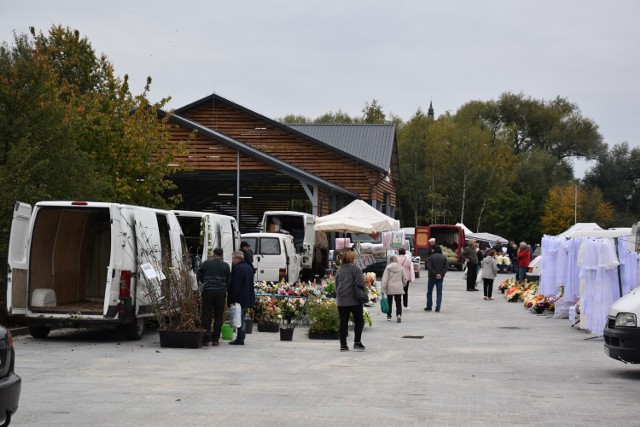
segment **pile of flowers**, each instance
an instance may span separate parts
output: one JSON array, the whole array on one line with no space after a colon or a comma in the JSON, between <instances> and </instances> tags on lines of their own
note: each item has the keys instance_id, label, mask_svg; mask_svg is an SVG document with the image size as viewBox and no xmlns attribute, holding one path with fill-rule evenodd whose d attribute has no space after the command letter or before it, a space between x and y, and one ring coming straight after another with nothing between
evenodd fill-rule
<instances>
[{"instance_id":1,"label":"pile of flowers","mask_svg":"<svg viewBox=\"0 0 640 427\"><path fill-rule=\"evenodd\" d=\"M524 307L532 312L540 314L547 310L552 312L555 311L555 303L563 295L563 287L561 287L560 293L555 296L547 297L539 293L539 286L538 282L519 282L512 278L501 283L498 288L504 295L508 302L523 302Z\"/></svg>"}]
</instances>

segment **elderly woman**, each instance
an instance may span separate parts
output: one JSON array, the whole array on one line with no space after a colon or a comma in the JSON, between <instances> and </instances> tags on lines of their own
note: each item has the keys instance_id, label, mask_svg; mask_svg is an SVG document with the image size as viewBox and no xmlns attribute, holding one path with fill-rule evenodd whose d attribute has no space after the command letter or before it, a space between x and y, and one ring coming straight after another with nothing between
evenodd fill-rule
<instances>
[{"instance_id":1,"label":"elderly woman","mask_svg":"<svg viewBox=\"0 0 640 427\"><path fill-rule=\"evenodd\" d=\"M404 289L404 285L407 281L407 277L403 267L399 264L396 256L391 256L383 274L381 285L382 294L386 294L390 309L387 315L388 322L392 317L393 301L395 298L396 306L397 323L401 323L402 309L402 296L405 292Z\"/></svg>"},{"instance_id":2,"label":"elderly woman","mask_svg":"<svg viewBox=\"0 0 640 427\"><path fill-rule=\"evenodd\" d=\"M364 325L363 310L363 305L357 302L356 295L356 286L364 288L364 278L361 269L354 264L356 254L352 251L346 251L341 254L341 260L342 264L335 277L336 297L340 320L339 334L340 340L340 351L348 351L347 340L348 325L350 314L353 314L354 326L354 350L359 351L364 351L365 347L361 342L361 337Z\"/></svg>"}]
</instances>

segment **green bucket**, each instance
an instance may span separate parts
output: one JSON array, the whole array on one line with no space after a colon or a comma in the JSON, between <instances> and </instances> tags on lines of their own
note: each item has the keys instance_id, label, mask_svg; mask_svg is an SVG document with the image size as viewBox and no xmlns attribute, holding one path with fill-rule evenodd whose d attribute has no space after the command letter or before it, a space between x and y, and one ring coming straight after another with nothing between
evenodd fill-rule
<instances>
[{"instance_id":1,"label":"green bucket","mask_svg":"<svg viewBox=\"0 0 640 427\"><path fill-rule=\"evenodd\" d=\"M232 340L234 331L232 327L227 323L223 323L221 330L222 339L225 340Z\"/></svg>"}]
</instances>

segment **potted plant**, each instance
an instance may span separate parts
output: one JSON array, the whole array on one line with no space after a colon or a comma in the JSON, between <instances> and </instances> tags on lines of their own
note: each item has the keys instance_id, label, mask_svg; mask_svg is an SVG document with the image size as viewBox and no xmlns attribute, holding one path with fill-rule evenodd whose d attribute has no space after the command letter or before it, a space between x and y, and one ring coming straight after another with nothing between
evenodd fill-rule
<instances>
[{"instance_id":1,"label":"potted plant","mask_svg":"<svg viewBox=\"0 0 640 427\"><path fill-rule=\"evenodd\" d=\"M164 274L150 280L145 280L146 297L151 302L150 306L154 313L158 324L161 347L190 348L201 348L204 331L201 324L200 313L200 294L195 276L188 263L180 262L173 266L168 266L163 269Z\"/></svg>"},{"instance_id":2,"label":"potted plant","mask_svg":"<svg viewBox=\"0 0 640 427\"><path fill-rule=\"evenodd\" d=\"M278 316L279 312L279 308L275 302L275 298L268 296L257 297L256 305L254 308L255 315L258 321L258 325L257 328L259 332L278 332L279 328L279 320Z\"/></svg>"},{"instance_id":3,"label":"potted plant","mask_svg":"<svg viewBox=\"0 0 640 427\"><path fill-rule=\"evenodd\" d=\"M281 341L291 341L295 327L300 320L305 311L308 300L308 298L288 297L281 299L278 304L279 308L279 312L278 316L280 320L279 332Z\"/></svg>"},{"instance_id":4,"label":"potted plant","mask_svg":"<svg viewBox=\"0 0 640 427\"><path fill-rule=\"evenodd\" d=\"M309 319L309 333L308 335L310 339L338 339L340 320L336 302L335 299L310 298L306 311Z\"/></svg>"}]
</instances>

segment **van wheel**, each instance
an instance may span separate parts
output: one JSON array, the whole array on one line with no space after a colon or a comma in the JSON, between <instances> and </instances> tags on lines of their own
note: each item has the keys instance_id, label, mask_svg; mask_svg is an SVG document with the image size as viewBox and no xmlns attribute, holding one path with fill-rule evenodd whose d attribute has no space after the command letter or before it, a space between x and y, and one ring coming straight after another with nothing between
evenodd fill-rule
<instances>
[{"instance_id":1,"label":"van wheel","mask_svg":"<svg viewBox=\"0 0 640 427\"><path fill-rule=\"evenodd\" d=\"M50 332L51 328L50 327L42 326L37 326L29 325L29 331L32 337L38 339L43 339L47 337Z\"/></svg>"},{"instance_id":2,"label":"van wheel","mask_svg":"<svg viewBox=\"0 0 640 427\"><path fill-rule=\"evenodd\" d=\"M122 330L125 336L129 340L139 340L143 337L145 330L145 320L142 318L138 318L133 322L126 324L122 326Z\"/></svg>"}]
</instances>

